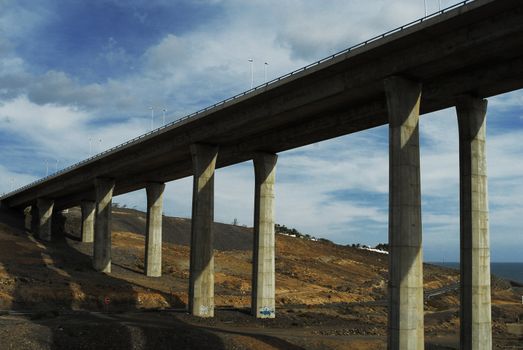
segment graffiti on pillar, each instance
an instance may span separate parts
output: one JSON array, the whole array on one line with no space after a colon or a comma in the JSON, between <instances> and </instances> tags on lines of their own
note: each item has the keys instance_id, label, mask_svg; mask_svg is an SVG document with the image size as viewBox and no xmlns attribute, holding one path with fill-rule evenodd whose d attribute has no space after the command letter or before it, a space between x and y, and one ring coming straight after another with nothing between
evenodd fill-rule
<instances>
[{"instance_id":1,"label":"graffiti on pillar","mask_svg":"<svg viewBox=\"0 0 523 350\"><path fill-rule=\"evenodd\" d=\"M275 313L274 309L266 306L261 308L260 307L259 314L267 317L273 315Z\"/></svg>"},{"instance_id":2,"label":"graffiti on pillar","mask_svg":"<svg viewBox=\"0 0 523 350\"><path fill-rule=\"evenodd\" d=\"M104 308L105 312L108 312L109 310L110 299L107 295L104 299Z\"/></svg>"},{"instance_id":3,"label":"graffiti on pillar","mask_svg":"<svg viewBox=\"0 0 523 350\"><path fill-rule=\"evenodd\" d=\"M209 314L209 307L204 305L201 305L200 308L200 313L201 315L205 315Z\"/></svg>"}]
</instances>

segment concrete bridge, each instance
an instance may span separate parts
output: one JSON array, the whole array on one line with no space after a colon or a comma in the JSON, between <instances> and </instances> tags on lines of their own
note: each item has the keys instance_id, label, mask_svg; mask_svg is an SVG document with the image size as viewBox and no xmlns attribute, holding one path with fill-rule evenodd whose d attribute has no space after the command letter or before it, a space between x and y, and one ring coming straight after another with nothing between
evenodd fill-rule
<instances>
[{"instance_id":1,"label":"concrete bridge","mask_svg":"<svg viewBox=\"0 0 523 350\"><path fill-rule=\"evenodd\" d=\"M1 197L2 205L22 209L30 206L36 220L34 228L42 240L52 240L51 225L52 212L81 204L83 214L82 233L84 242L94 241L93 265L96 270L111 273L111 201L113 196L144 188L147 192L146 271L148 276L161 276L161 245L162 195L165 183L188 176L194 176L190 273L189 311L196 316L211 317L214 311L213 235L211 229L213 219L214 169L253 159L255 174L255 197L252 312L258 317L275 317L274 224L274 188L277 153L286 150L385 124L389 125L390 144L389 261L389 349L422 349L424 342L420 166L418 121L420 115L450 107L456 107L460 142L461 264L461 349L491 349L491 321L487 187L485 148L486 98L523 87L523 2L519 0L469 0L459 5L392 31L189 116Z\"/></svg>"}]
</instances>

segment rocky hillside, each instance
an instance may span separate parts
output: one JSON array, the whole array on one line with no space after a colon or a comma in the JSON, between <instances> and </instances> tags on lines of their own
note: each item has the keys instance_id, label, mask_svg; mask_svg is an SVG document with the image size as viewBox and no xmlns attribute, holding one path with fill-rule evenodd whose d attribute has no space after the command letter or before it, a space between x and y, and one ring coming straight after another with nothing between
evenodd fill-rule
<instances>
[{"instance_id":1,"label":"rocky hillside","mask_svg":"<svg viewBox=\"0 0 523 350\"><path fill-rule=\"evenodd\" d=\"M214 248L223 251L252 249L252 229L242 226L238 226L219 223L214 223ZM124 208L113 208L112 232L126 232L144 235L146 223L146 217L145 213L137 210ZM190 235L191 223L190 219L164 216L162 228L164 242L180 245L188 246L190 243ZM66 215L66 232L78 237L80 236L80 227L81 213L78 207L69 210Z\"/></svg>"},{"instance_id":2,"label":"rocky hillside","mask_svg":"<svg viewBox=\"0 0 523 350\"><path fill-rule=\"evenodd\" d=\"M0 309L21 310L100 310L125 311L149 308L184 308L187 302L190 224L188 219L164 217L163 274L162 278L149 278L143 275L145 213L115 207L113 211L113 267L110 275L94 272L91 267L92 245L79 242L80 213L78 209L71 209L62 220L56 219L55 233L62 228L67 234L50 243L41 242L28 232L22 216L4 212L0 214ZM276 291L278 316L272 325L286 327L313 327L317 335L332 336L341 334L374 336L383 341L387 322L386 298L387 254L278 234L276 241ZM252 252L252 229L238 226L215 224L215 301L218 308L246 310L250 304ZM507 332L507 323L514 323L523 316L520 294L523 290L505 280L493 278L493 307L494 333L497 342L518 342L520 338ZM458 294L455 288L449 292L426 299L426 331L429 337L448 336L455 340L458 330ZM426 292L458 283L458 271L428 265L424 265ZM109 307L103 303L107 297L110 301Z\"/></svg>"}]
</instances>

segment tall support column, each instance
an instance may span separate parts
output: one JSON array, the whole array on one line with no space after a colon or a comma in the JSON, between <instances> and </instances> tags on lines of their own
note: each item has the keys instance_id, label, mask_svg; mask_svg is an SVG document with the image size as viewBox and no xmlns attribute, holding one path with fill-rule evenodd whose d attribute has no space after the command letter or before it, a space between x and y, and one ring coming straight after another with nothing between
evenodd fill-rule
<instances>
[{"instance_id":1,"label":"tall support column","mask_svg":"<svg viewBox=\"0 0 523 350\"><path fill-rule=\"evenodd\" d=\"M31 216L31 220L30 225L31 231L33 234L33 235L37 236L38 234L39 228L38 230L39 224L39 215L37 203L33 203L31 206L31 211L30 209Z\"/></svg>"},{"instance_id":2,"label":"tall support column","mask_svg":"<svg viewBox=\"0 0 523 350\"><path fill-rule=\"evenodd\" d=\"M253 252L252 300L251 305L251 312L258 318L275 318L275 259L274 202L275 194L274 190L276 169L277 155L273 154L259 153L254 157L255 179L254 227Z\"/></svg>"},{"instance_id":3,"label":"tall support column","mask_svg":"<svg viewBox=\"0 0 523 350\"><path fill-rule=\"evenodd\" d=\"M52 216L54 204L53 200L42 198L37 198L38 218L38 235L40 239L47 241L51 241L52 237Z\"/></svg>"},{"instance_id":4,"label":"tall support column","mask_svg":"<svg viewBox=\"0 0 523 350\"><path fill-rule=\"evenodd\" d=\"M95 180L96 202L96 211L95 228L93 254L93 266L95 270L107 273L111 273L111 220L112 198L115 183L113 179L98 178Z\"/></svg>"},{"instance_id":5,"label":"tall support column","mask_svg":"<svg viewBox=\"0 0 523 350\"><path fill-rule=\"evenodd\" d=\"M389 259L389 310L388 349L419 350L424 348L424 314L423 293L421 203L420 175L419 134L418 126L421 91L421 84L409 81L399 77L393 77L385 80L385 87L389 117Z\"/></svg>"},{"instance_id":6,"label":"tall support column","mask_svg":"<svg viewBox=\"0 0 523 350\"><path fill-rule=\"evenodd\" d=\"M95 216L96 202L85 200L81 202L81 213L82 217L81 238L82 242L87 243L92 243L94 240L94 220Z\"/></svg>"},{"instance_id":7,"label":"tall support column","mask_svg":"<svg viewBox=\"0 0 523 350\"><path fill-rule=\"evenodd\" d=\"M148 183L146 187L147 199L147 212L146 235L145 269L146 275L152 277L160 277L162 273L162 221L163 199L163 192L166 185L162 183Z\"/></svg>"},{"instance_id":8,"label":"tall support column","mask_svg":"<svg viewBox=\"0 0 523 350\"><path fill-rule=\"evenodd\" d=\"M461 241L460 260L461 275L460 282L460 319L461 336L460 341L462 350L481 350L492 349L491 306L489 235L488 212L487 169L485 148L486 136L486 119L487 101L470 97L461 98L456 106L458 118L459 132L460 180L460 237Z\"/></svg>"},{"instance_id":9,"label":"tall support column","mask_svg":"<svg viewBox=\"0 0 523 350\"><path fill-rule=\"evenodd\" d=\"M192 219L191 236L190 263L189 310L192 315L203 317L214 317L214 268L213 245L213 235L212 228L214 208L214 171L219 147L200 144L191 145L191 151L193 163L194 182L193 189Z\"/></svg>"}]
</instances>

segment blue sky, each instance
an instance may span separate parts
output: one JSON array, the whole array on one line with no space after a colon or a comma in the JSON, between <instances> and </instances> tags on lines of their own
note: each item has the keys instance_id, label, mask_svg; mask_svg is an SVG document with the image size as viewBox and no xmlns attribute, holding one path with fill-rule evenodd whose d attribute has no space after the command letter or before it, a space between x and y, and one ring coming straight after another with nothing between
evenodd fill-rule
<instances>
[{"instance_id":1,"label":"blue sky","mask_svg":"<svg viewBox=\"0 0 523 350\"><path fill-rule=\"evenodd\" d=\"M124 0L62 1L0 0L0 193L18 187L85 158L150 130L151 124L150 105L155 109L154 127L161 126L164 107L167 123L250 87L250 58L254 59L254 82L259 85L265 81L265 61L268 80L420 17L424 14L423 0L325 1L289 0L285 1L195 0L167 1ZM387 241L388 200L388 127L381 127L279 154L277 174L277 222L342 244L359 243L372 245ZM489 99L488 126L489 199L492 261L523 261L523 200L523 169L521 140L523 136L523 93L519 91ZM459 183L457 123L454 110L450 109L424 116L420 120L424 256L427 261L459 259ZM217 221L252 225L253 197L253 168L249 162L216 171L215 217ZM164 212L169 215L190 217L192 178L186 178L167 184ZM119 203L144 209L145 193L139 191L115 198ZM438 9L438 0L427 0L429 13ZM443 7L455 2L441 0Z\"/></svg>"}]
</instances>

